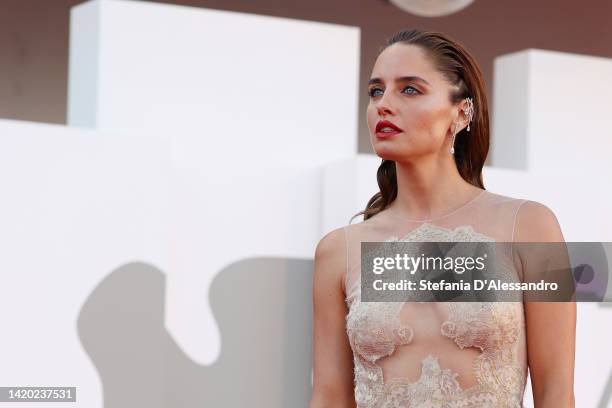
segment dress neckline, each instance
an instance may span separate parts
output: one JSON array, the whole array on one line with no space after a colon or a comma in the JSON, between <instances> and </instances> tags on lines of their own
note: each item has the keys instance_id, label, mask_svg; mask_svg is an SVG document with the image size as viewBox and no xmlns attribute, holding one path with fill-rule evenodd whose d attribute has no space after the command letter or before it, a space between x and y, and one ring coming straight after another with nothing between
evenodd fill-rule
<instances>
[{"instance_id":1,"label":"dress neckline","mask_svg":"<svg viewBox=\"0 0 612 408\"><path fill-rule=\"evenodd\" d=\"M455 213L460 210L465 208L475 202L487 192L484 188L481 192L464 204L457 208L443 215L431 218L421 219L416 219L408 218L398 215L395 211L390 208L386 209L389 214L393 217L404 221L417 222L422 222L433 221L445 218Z\"/></svg>"}]
</instances>

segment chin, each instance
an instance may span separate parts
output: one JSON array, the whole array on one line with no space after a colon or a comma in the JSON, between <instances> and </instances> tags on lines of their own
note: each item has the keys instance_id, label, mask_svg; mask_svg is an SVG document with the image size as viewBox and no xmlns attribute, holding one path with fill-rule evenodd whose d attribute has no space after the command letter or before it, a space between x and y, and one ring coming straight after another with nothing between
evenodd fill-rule
<instances>
[{"instance_id":1,"label":"chin","mask_svg":"<svg viewBox=\"0 0 612 408\"><path fill-rule=\"evenodd\" d=\"M405 160L410 155L403 154L399 152L395 151L391 151L390 149L381 149L375 151L377 156L379 156L381 159L388 160L396 161L401 160Z\"/></svg>"},{"instance_id":2,"label":"chin","mask_svg":"<svg viewBox=\"0 0 612 408\"><path fill-rule=\"evenodd\" d=\"M390 160L398 162L408 162L415 158L423 155L423 152L417 152L413 150L409 149L404 150L392 149L394 150L388 149L380 149L376 150L376 154L382 159L386 160Z\"/></svg>"}]
</instances>

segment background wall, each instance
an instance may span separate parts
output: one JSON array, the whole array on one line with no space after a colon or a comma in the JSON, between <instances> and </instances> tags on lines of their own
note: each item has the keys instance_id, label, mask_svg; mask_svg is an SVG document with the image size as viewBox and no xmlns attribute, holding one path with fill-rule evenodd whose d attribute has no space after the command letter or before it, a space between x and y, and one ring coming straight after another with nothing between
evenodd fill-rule
<instances>
[{"instance_id":1,"label":"background wall","mask_svg":"<svg viewBox=\"0 0 612 408\"><path fill-rule=\"evenodd\" d=\"M612 26L608 23L612 12L612 2L605 0L592 0L580 3L569 0L527 0L505 1L476 0L467 8L446 17L426 18L403 12L385 0L320 0L298 1L268 0L175 0L159 2L185 5L355 26L361 29L358 135L358 151L372 153L368 139L364 114L367 103L366 83L378 49L385 39L401 28L413 26L443 31L467 45L480 63L491 94L492 90L493 60L497 56L528 48L537 48L612 58L612 49L609 45L612 37ZM68 35L70 7L83 1L75 0L2 0L0 6L0 117L62 124L67 122Z\"/></svg>"},{"instance_id":2,"label":"background wall","mask_svg":"<svg viewBox=\"0 0 612 408\"><path fill-rule=\"evenodd\" d=\"M3 283L0 287L0 318L8 329L2 335L0 385L62 385L78 387L78 407L178 407L223 406L300 407L308 402L311 353L310 276L315 245L325 232L347 223L375 191L376 155L356 153L359 78L365 74L356 70L364 35L357 26L150 3L109 0L81 4L73 13L67 97L59 101L69 126L0 119L0 184L4 190L0 210ZM537 49L530 45L493 61L493 162L483 170L486 188L492 191L542 202L556 211L567 241L612 241L612 188L606 175L612 174L611 112L612 59ZM607 304L579 304L576 380L577 407L610 406L612 392L611 311ZM322 100L320 87L327 79L341 92ZM53 69L42 61L27 66L38 68L37 79ZM20 107L8 96L0 100L6 107ZM299 78L297 91L287 73ZM232 52L222 53L220 37ZM36 93L45 86L26 83ZM33 32L45 24L31 22ZM236 80L242 66L250 68ZM482 2L478 0L456 18ZM280 78L283 86L269 87ZM39 106L57 106L48 100Z\"/></svg>"}]
</instances>

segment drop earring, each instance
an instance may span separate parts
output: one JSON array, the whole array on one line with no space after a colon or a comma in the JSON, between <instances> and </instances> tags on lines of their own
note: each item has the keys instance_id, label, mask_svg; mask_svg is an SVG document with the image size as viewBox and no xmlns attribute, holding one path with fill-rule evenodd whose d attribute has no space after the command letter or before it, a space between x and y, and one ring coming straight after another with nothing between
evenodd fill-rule
<instances>
[{"instance_id":1,"label":"drop earring","mask_svg":"<svg viewBox=\"0 0 612 408\"><path fill-rule=\"evenodd\" d=\"M453 154L454 154L454 141L455 141L457 125L455 124L454 130L453 133L453 137L451 145L450 153Z\"/></svg>"}]
</instances>

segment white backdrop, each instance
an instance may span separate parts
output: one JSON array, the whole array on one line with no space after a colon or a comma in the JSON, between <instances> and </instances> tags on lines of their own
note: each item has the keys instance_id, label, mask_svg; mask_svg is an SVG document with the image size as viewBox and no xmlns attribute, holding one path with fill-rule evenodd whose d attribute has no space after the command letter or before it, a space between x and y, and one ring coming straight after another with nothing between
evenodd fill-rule
<instances>
[{"instance_id":1,"label":"white backdrop","mask_svg":"<svg viewBox=\"0 0 612 408\"><path fill-rule=\"evenodd\" d=\"M3 333L1 385L77 385L79 407L103 407L101 380L79 340L76 323L81 307L95 286L114 268L138 258L156 266L167 275L165 326L186 357L201 365L212 364L219 355L221 337L206 295L217 271L238 260L256 256L311 259L320 236L331 229L346 224L376 190L375 174L379 159L371 155L356 154L359 28L221 11L117 0L96 0L74 7L71 18L68 127L0 120L0 177L5 194L0 206L3 283L0 287L0 309L7 329ZM543 202L555 211L568 241L612 241L611 130L612 60L537 50L529 50L497 58L495 66L495 95L493 117L493 167L484 168L485 185L490 191ZM605 347L612 342L612 309L583 303L579 307L576 385L577 407L596 406L612 371L612 352ZM583 75L579 84L575 84L576 71Z\"/></svg>"}]
</instances>

